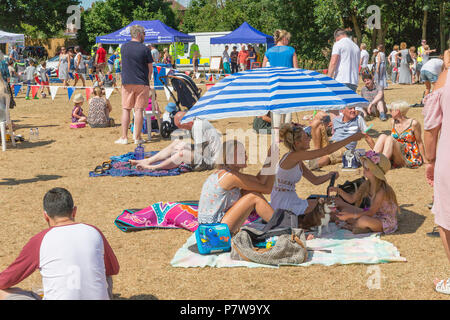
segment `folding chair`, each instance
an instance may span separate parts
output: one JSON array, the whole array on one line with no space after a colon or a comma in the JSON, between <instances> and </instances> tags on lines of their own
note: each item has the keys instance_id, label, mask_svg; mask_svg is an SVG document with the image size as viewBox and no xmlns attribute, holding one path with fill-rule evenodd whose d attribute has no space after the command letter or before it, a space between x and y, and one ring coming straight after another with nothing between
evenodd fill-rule
<instances>
[{"instance_id":1,"label":"folding chair","mask_svg":"<svg viewBox=\"0 0 450 320\"><path fill-rule=\"evenodd\" d=\"M0 94L0 130L2 145L2 151L6 151L6 125L8 125L8 133L11 139L12 145L16 147L15 141L15 137L12 128L12 122L10 118L9 112L9 108L10 100L9 94Z\"/></svg>"}]
</instances>

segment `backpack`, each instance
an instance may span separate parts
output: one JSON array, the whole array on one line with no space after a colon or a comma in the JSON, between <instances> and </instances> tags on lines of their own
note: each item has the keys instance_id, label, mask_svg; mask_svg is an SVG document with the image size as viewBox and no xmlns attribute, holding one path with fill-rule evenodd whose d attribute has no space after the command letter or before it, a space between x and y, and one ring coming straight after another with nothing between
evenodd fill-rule
<instances>
[{"instance_id":1,"label":"backpack","mask_svg":"<svg viewBox=\"0 0 450 320\"><path fill-rule=\"evenodd\" d=\"M305 233L303 229L298 228L298 217L292 212L287 210L277 209L270 221L266 224L262 230L252 227L252 223L241 228L239 232L231 239L231 259L248 261L263 264L273 265L288 264L301 264L307 260L308 256ZM258 244L265 241L270 238L272 239L271 244L263 248Z\"/></svg>"},{"instance_id":2,"label":"backpack","mask_svg":"<svg viewBox=\"0 0 450 320\"><path fill-rule=\"evenodd\" d=\"M414 62L409 52L408 52L406 56L407 63L410 64L414 63Z\"/></svg>"}]
</instances>

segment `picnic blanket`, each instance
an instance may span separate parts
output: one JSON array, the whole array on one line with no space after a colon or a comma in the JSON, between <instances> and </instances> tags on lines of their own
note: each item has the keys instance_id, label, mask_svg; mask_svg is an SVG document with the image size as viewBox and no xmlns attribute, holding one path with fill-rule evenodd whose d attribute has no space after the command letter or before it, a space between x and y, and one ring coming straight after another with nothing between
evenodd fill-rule
<instances>
[{"instance_id":1,"label":"picnic blanket","mask_svg":"<svg viewBox=\"0 0 450 320\"><path fill-rule=\"evenodd\" d=\"M355 235L348 230L338 229L334 223L330 223L330 233L322 233L322 237L307 241L307 247L317 250L309 251L307 261L301 264L290 266L298 266L323 265L328 266L342 264L340 265L353 264L376 264L394 262L404 262L407 260L400 256L398 249L391 243L380 239L380 234L371 234ZM189 237L186 242L176 253L171 262L172 267L215 267L219 268L228 267L244 267L253 268L257 267L272 268L277 268L280 266L266 265L243 261L232 260L229 252L225 253L205 255L198 253L195 236L195 234Z\"/></svg>"},{"instance_id":2,"label":"picnic blanket","mask_svg":"<svg viewBox=\"0 0 450 320\"><path fill-rule=\"evenodd\" d=\"M89 177L112 176L116 177L133 176L152 176L156 177L161 176L175 176L184 173L192 171L191 165L182 164L176 168L168 170L138 170L133 166L130 165L128 161L135 159L134 151L126 154L118 156L114 156L110 157L111 163L112 168L101 173L96 173L93 171L89 172ZM157 151L150 152L145 152L145 157L150 157L157 153Z\"/></svg>"},{"instance_id":3,"label":"picnic blanket","mask_svg":"<svg viewBox=\"0 0 450 320\"><path fill-rule=\"evenodd\" d=\"M115 225L122 231L126 232L143 230L155 228L182 228L194 232L197 228L199 223L197 218L198 206L198 202L158 202L144 209L140 210L126 209L115 219ZM253 211L245 223L249 223L255 221L259 216Z\"/></svg>"}]
</instances>

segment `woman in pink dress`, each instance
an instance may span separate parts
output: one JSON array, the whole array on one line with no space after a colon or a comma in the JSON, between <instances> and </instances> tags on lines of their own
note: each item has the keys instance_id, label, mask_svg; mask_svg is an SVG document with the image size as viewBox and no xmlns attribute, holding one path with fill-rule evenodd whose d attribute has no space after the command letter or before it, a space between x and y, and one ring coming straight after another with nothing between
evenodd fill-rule
<instances>
[{"instance_id":1,"label":"woman in pink dress","mask_svg":"<svg viewBox=\"0 0 450 320\"><path fill-rule=\"evenodd\" d=\"M434 187L434 204L432 210L435 216L435 222L439 227L440 236L442 240L447 256L450 262L450 207L447 200L450 190L450 170L447 169L450 162L450 72L447 71L450 66L450 49L445 52L444 62L445 67L435 85L433 92L425 97L423 115L424 115L425 143L426 156L429 162L426 166L426 177L429 184ZM435 280L435 285L436 291L450 295L450 277L446 280Z\"/></svg>"}]
</instances>

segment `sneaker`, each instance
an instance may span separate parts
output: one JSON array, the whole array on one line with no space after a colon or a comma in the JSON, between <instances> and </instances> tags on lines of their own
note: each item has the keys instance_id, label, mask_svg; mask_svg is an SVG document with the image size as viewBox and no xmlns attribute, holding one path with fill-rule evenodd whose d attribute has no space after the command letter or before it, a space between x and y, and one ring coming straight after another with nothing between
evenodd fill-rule
<instances>
[{"instance_id":1,"label":"sneaker","mask_svg":"<svg viewBox=\"0 0 450 320\"><path fill-rule=\"evenodd\" d=\"M385 113L383 112L381 113L380 114L380 120L385 121L387 120L387 117Z\"/></svg>"},{"instance_id":2,"label":"sneaker","mask_svg":"<svg viewBox=\"0 0 450 320\"><path fill-rule=\"evenodd\" d=\"M134 143L135 144L141 144L145 143L145 140L141 139L137 139L137 141L135 138Z\"/></svg>"},{"instance_id":3,"label":"sneaker","mask_svg":"<svg viewBox=\"0 0 450 320\"><path fill-rule=\"evenodd\" d=\"M25 100L30 100L30 97L27 96L26 98L25 96Z\"/></svg>"},{"instance_id":4,"label":"sneaker","mask_svg":"<svg viewBox=\"0 0 450 320\"><path fill-rule=\"evenodd\" d=\"M38 99L40 98L36 95L33 99Z\"/></svg>"},{"instance_id":5,"label":"sneaker","mask_svg":"<svg viewBox=\"0 0 450 320\"><path fill-rule=\"evenodd\" d=\"M436 291L441 293L448 294L450 295L450 278L446 279L448 280L442 280L437 283L435 289Z\"/></svg>"},{"instance_id":6,"label":"sneaker","mask_svg":"<svg viewBox=\"0 0 450 320\"><path fill-rule=\"evenodd\" d=\"M128 144L128 142L126 138L121 138L115 141L116 144L120 144L124 145Z\"/></svg>"}]
</instances>

